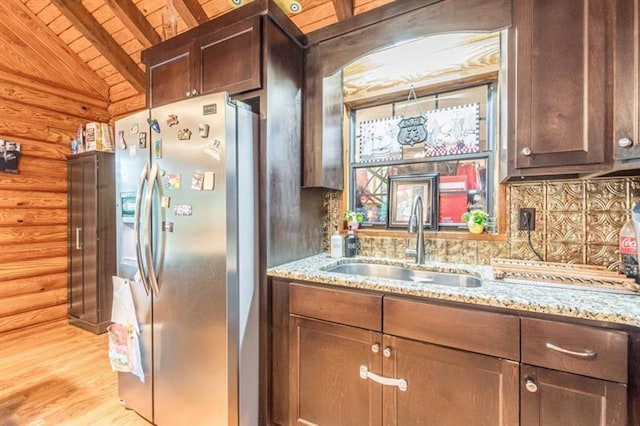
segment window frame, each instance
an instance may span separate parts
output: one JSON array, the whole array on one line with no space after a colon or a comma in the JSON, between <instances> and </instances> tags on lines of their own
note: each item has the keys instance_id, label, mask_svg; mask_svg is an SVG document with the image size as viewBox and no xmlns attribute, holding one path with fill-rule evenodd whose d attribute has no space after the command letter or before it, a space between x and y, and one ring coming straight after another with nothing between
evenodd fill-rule
<instances>
[{"instance_id":1,"label":"window frame","mask_svg":"<svg viewBox=\"0 0 640 426\"><path fill-rule=\"evenodd\" d=\"M387 99L383 102L360 103L356 106L345 105L348 127L347 131L348 139L348 170L346 176L348 180L348 194L345 200L349 210L355 209L356 183L356 173L359 169L433 163L452 161L486 160L488 173L486 179L487 211L497 224L494 228L493 235L499 233L498 215L503 199L500 186L497 182L497 177L499 172L497 161L499 154L498 136L500 131L497 116L499 108L499 92L500 82L497 74L488 78L456 86L454 81L444 89L431 91L421 90L417 100L481 86L487 86L486 115L486 150L478 152L443 156L360 163L355 163L356 153L356 111L363 109L390 104L394 105L391 112L395 113L397 105L406 100L399 96L393 99ZM363 222L364 227L381 231L394 231L384 222ZM466 230L466 226L458 224L438 224L436 231L443 231ZM436 97L434 108L438 108L438 101Z\"/></svg>"}]
</instances>

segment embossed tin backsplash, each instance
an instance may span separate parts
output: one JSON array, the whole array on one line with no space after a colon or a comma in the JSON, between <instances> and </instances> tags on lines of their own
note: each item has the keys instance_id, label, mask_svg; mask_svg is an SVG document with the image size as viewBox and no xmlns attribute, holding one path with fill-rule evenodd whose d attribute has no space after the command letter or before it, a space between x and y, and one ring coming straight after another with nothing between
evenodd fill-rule
<instances>
[{"instance_id":1,"label":"embossed tin backsplash","mask_svg":"<svg viewBox=\"0 0 640 426\"><path fill-rule=\"evenodd\" d=\"M518 208L523 207L536 208L536 225L531 237L533 245L546 261L603 265L615 270L618 259L618 232L628 216L632 201L640 197L640 177L627 178L507 183L507 241L482 241L429 238L429 233L425 233L425 247L428 260L475 264L488 264L491 258L500 257L519 259L537 259L527 243L527 231L517 231ZM416 238L407 234L407 238L375 237L359 236L359 255L404 258L405 248L414 246ZM328 251L330 234L337 226L342 226L341 192L327 191L324 198L324 249Z\"/></svg>"}]
</instances>

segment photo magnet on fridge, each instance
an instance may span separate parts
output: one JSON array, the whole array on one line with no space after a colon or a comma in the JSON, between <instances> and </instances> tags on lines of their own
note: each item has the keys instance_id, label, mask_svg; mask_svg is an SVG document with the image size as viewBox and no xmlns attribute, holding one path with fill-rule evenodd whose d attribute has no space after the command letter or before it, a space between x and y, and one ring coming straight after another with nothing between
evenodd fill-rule
<instances>
[{"instance_id":1,"label":"photo magnet on fridge","mask_svg":"<svg viewBox=\"0 0 640 426\"><path fill-rule=\"evenodd\" d=\"M126 139L125 141L124 134L126 132L122 131L118 131L117 136L118 144L121 150L126 150L127 148Z\"/></svg>"},{"instance_id":2,"label":"photo magnet on fridge","mask_svg":"<svg viewBox=\"0 0 640 426\"><path fill-rule=\"evenodd\" d=\"M202 191L203 187L204 175L200 173L196 173L192 175L191 185L191 189L195 190Z\"/></svg>"},{"instance_id":3,"label":"photo magnet on fridge","mask_svg":"<svg viewBox=\"0 0 640 426\"><path fill-rule=\"evenodd\" d=\"M145 149L147 144L147 133L145 132L140 132L139 135L139 142L138 146L142 149Z\"/></svg>"},{"instance_id":4,"label":"photo magnet on fridge","mask_svg":"<svg viewBox=\"0 0 640 426\"><path fill-rule=\"evenodd\" d=\"M181 187L181 175L179 174L167 174L163 177L165 186L168 189L180 189Z\"/></svg>"},{"instance_id":5,"label":"photo magnet on fridge","mask_svg":"<svg viewBox=\"0 0 640 426\"><path fill-rule=\"evenodd\" d=\"M162 140L160 139L158 139L154 141L154 157L155 159L159 159L162 158Z\"/></svg>"},{"instance_id":6,"label":"photo magnet on fridge","mask_svg":"<svg viewBox=\"0 0 640 426\"><path fill-rule=\"evenodd\" d=\"M130 134L137 134L139 130L139 128L138 124L135 124L130 127Z\"/></svg>"},{"instance_id":7,"label":"photo magnet on fridge","mask_svg":"<svg viewBox=\"0 0 640 426\"><path fill-rule=\"evenodd\" d=\"M174 215L177 216L192 216L192 206L190 205L178 205L173 208Z\"/></svg>"}]
</instances>

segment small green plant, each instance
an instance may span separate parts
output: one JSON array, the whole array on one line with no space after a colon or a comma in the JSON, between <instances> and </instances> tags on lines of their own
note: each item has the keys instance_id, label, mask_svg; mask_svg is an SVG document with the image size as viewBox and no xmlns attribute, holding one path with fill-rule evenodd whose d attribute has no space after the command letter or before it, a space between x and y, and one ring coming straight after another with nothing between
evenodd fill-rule
<instances>
[{"instance_id":1,"label":"small green plant","mask_svg":"<svg viewBox=\"0 0 640 426\"><path fill-rule=\"evenodd\" d=\"M466 212L462 215L462 219L464 222L469 224L473 223L485 225L489 222L489 217L488 213L482 210L473 210Z\"/></svg>"},{"instance_id":2,"label":"small green plant","mask_svg":"<svg viewBox=\"0 0 640 426\"><path fill-rule=\"evenodd\" d=\"M364 217L362 214L347 210L344 215L344 221L349 222L355 222L362 223L364 219Z\"/></svg>"}]
</instances>

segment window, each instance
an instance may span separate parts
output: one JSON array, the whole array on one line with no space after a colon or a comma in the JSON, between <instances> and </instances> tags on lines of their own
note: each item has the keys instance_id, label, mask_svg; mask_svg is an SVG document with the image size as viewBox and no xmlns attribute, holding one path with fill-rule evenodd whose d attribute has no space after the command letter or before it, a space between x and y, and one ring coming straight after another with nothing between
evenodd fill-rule
<instances>
[{"instance_id":1,"label":"window","mask_svg":"<svg viewBox=\"0 0 640 426\"><path fill-rule=\"evenodd\" d=\"M365 224L380 227L387 226L388 204L388 177L392 175L404 175L438 173L439 178L438 199L438 224L440 228L460 228L465 226L461 218L462 214L470 208L481 208L494 217L495 208L495 189L496 103L496 74L493 78L464 88L433 93L408 100L399 100L376 105L362 103L349 109L349 208L363 214ZM403 145L397 142L401 117L425 117L427 133L425 141L411 145Z\"/></svg>"}]
</instances>

